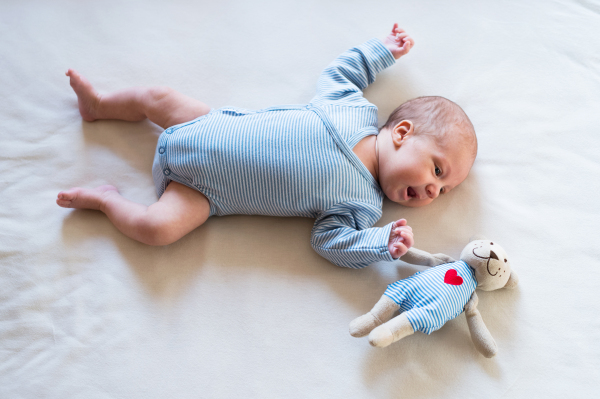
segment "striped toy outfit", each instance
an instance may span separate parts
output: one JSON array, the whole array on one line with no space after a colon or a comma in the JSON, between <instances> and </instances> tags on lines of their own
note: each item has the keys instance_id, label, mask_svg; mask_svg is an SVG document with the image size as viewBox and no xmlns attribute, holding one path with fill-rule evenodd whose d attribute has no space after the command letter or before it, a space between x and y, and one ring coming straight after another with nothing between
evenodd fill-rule
<instances>
[{"instance_id":1,"label":"striped toy outfit","mask_svg":"<svg viewBox=\"0 0 600 399\"><path fill-rule=\"evenodd\" d=\"M406 279L401 280L389 285L384 294L390 298L399 305L401 310L406 312L407 317L415 331L419 331L429 334L439 329L448 321L456 317L463 312L464 307L477 287L477 283L473 269L463 261L450 263L433 267L423 272L417 273Z\"/></svg>"},{"instance_id":2,"label":"striped toy outfit","mask_svg":"<svg viewBox=\"0 0 600 399\"><path fill-rule=\"evenodd\" d=\"M387 248L392 222L383 228L372 228L380 217L384 194L376 181L352 150L359 141L370 135L377 135L377 108L362 97L362 89L375 80L376 74L394 63L395 59L379 39L374 39L345 52L324 70L317 85L317 94L308 105L287 105L258 110L224 107L189 122L167 128L159 138L153 166L153 176L158 196L162 194L171 180L201 191L210 201L210 215L240 214L311 217L316 219L310 243L318 253L335 264L353 268L362 268L374 262L393 260Z\"/></svg>"}]
</instances>

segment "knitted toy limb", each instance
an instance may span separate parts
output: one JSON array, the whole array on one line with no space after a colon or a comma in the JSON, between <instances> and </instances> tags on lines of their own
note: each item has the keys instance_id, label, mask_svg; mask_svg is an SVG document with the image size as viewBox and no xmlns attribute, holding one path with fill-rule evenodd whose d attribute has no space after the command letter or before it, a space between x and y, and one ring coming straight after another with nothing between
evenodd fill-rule
<instances>
[{"instance_id":1,"label":"knitted toy limb","mask_svg":"<svg viewBox=\"0 0 600 399\"><path fill-rule=\"evenodd\" d=\"M477 350L487 358L491 358L495 356L498 350L497 345L486 326L477 308L478 298L475 292L473 292L472 296L465 306L465 313L472 340Z\"/></svg>"},{"instance_id":2,"label":"knitted toy limb","mask_svg":"<svg viewBox=\"0 0 600 399\"><path fill-rule=\"evenodd\" d=\"M391 299L387 296L383 295L370 312L367 313L353 320L350 324L350 334L355 337L362 337L368 334L376 327L389 320L392 316L400 307Z\"/></svg>"},{"instance_id":3,"label":"knitted toy limb","mask_svg":"<svg viewBox=\"0 0 600 399\"><path fill-rule=\"evenodd\" d=\"M431 254L425 251L413 247L408 250L408 252L399 259L404 262L416 265L427 266L433 267L442 264L454 262L455 260L449 256L441 253L435 254Z\"/></svg>"},{"instance_id":4,"label":"knitted toy limb","mask_svg":"<svg viewBox=\"0 0 600 399\"><path fill-rule=\"evenodd\" d=\"M369 341L372 346L379 347L385 347L405 337L414 333L414 330L405 312L376 328L369 334Z\"/></svg>"}]
</instances>

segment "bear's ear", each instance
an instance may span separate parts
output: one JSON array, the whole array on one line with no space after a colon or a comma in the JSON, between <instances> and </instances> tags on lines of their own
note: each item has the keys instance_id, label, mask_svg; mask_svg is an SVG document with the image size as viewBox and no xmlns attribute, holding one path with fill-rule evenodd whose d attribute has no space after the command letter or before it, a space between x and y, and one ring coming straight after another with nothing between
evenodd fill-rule
<instances>
[{"instance_id":1,"label":"bear's ear","mask_svg":"<svg viewBox=\"0 0 600 399\"><path fill-rule=\"evenodd\" d=\"M518 284L518 277L514 271L511 271L510 277L504 287L507 288L511 289L515 288Z\"/></svg>"}]
</instances>

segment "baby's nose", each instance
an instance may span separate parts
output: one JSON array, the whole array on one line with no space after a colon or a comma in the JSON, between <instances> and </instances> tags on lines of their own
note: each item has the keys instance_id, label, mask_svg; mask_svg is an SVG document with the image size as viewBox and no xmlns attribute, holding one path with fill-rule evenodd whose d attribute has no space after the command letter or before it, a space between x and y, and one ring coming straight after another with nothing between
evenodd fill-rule
<instances>
[{"instance_id":1,"label":"baby's nose","mask_svg":"<svg viewBox=\"0 0 600 399\"><path fill-rule=\"evenodd\" d=\"M428 186L427 184L426 190L428 197L434 199L438 197L440 190L435 184L429 184Z\"/></svg>"}]
</instances>

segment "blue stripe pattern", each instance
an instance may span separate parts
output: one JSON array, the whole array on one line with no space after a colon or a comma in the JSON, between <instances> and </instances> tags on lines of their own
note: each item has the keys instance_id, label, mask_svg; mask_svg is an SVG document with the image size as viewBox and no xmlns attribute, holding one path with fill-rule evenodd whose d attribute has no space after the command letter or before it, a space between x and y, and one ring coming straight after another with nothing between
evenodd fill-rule
<instances>
[{"instance_id":1,"label":"blue stripe pattern","mask_svg":"<svg viewBox=\"0 0 600 399\"><path fill-rule=\"evenodd\" d=\"M422 272L417 273L406 279L401 280L389 285L384 294L396 302L405 313L414 330L430 334L440 328L448 321L456 317L463 312L464 307L477 287L477 283L473 269L463 261L459 261L437 266ZM453 285L444 283L445 273L453 268L463 280L462 285Z\"/></svg>"},{"instance_id":2,"label":"blue stripe pattern","mask_svg":"<svg viewBox=\"0 0 600 399\"><path fill-rule=\"evenodd\" d=\"M153 168L153 176L159 198L170 181L175 181L200 191L210 200L210 215L240 214L311 217L316 219L310 243L317 252L337 265L355 268L364 267L376 261L392 259L387 247L391 223L381 229L371 227L381 216L383 193L372 175L351 150L364 137L377 134L377 108L362 97L362 89L374 81L376 74L396 61L380 40L374 39L344 53L325 69L318 82L317 94L308 105L286 105L257 110L228 107L217 109L192 121L168 128L159 137Z\"/></svg>"}]
</instances>

